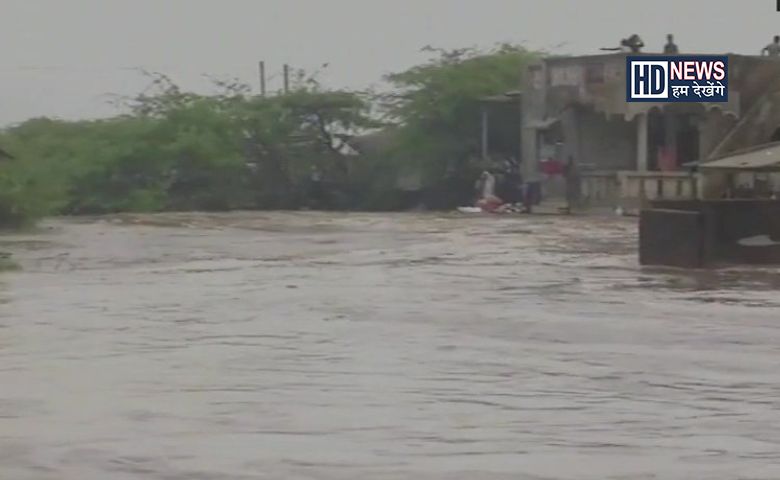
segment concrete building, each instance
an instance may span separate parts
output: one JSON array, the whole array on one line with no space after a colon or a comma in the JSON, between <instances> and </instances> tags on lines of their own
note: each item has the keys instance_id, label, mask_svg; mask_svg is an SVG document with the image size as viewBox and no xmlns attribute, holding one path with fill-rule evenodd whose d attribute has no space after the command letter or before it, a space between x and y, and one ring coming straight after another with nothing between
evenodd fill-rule
<instances>
[{"instance_id":1,"label":"concrete building","mask_svg":"<svg viewBox=\"0 0 780 480\"><path fill-rule=\"evenodd\" d=\"M654 200L642 210L640 216L640 262L645 265L664 265L699 268L710 265L733 263L780 264L780 190L780 141L737 151L697 165L700 183L699 199L669 200Z\"/></svg>"},{"instance_id":2,"label":"concrete building","mask_svg":"<svg viewBox=\"0 0 780 480\"><path fill-rule=\"evenodd\" d=\"M748 147L780 139L780 61L766 57L729 55L729 103L626 103L626 53L589 56L549 58L528 68L522 98L522 157L526 178L540 177L540 163L552 155L563 163L572 158L581 174L581 200L584 205L622 206L631 209L653 199L682 199L699 197L697 175L682 167L687 163L705 161Z\"/></svg>"}]
</instances>

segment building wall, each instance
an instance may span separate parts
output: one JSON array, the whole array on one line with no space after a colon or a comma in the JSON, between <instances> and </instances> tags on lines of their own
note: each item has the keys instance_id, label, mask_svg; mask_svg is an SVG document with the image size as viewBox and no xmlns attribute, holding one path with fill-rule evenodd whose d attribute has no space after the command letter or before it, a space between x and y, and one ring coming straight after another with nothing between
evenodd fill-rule
<instances>
[{"instance_id":1,"label":"building wall","mask_svg":"<svg viewBox=\"0 0 780 480\"><path fill-rule=\"evenodd\" d=\"M625 101L625 53L547 59L544 63L546 71L546 101L550 114L560 110L573 102L591 106L598 111L610 114L619 114L630 120L639 114L666 105L645 102L629 103ZM729 55L729 74L730 90L729 101L717 106L738 116L753 106L770 85L780 74L780 62L775 62L767 58L736 55Z\"/></svg>"},{"instance_id":2,"label":"building wall","mask_svg":"<svg viewBox=\"0 0 780 480\"><path fill-rule=\"evenodd\" d=\"M539 132L535 125L544 120L546 113L545 103L547 79L546 65L542 63L531 65L525 77L524 92L521 98L521 165L523 177L531 182L539 178Z\"/></svg>"},{"instance_id":3,"label":"building wall","mask_svg":"<svg viewBox=\"0 0 780 480\"><path fill-rule=\"evenodd\" d=\"M652 253L664 253L656 251L658 235L663 235L672 244L676 242L690 242L691 238L703 238L702 242L697 242L705 264L723 262L766 264L780 264L780 245L769 245L761 247L752 247L740 245L740 240L751 237L765 235L776 242L780 240L780 201L770 200L716 200L712 201L654 201L648 211L656 214L642 214L650 216L673 218L662 212L695 212L702 216L696 233L687 228L681 229L669 228L666 221L662 218L651 219L644 227L648 235L640 235L640 250L652 250ZM669 263L652 261L646 264L667 264Z\"/></svg>"},{"instance_id":4,"label":"building wall","mask_svg":"<svg viewBox=\"0 0 780 480\"><path fill-rule=\"evenodd\" d=\"M703 169L700 175L701 194L700 198L706 200L721 199L729 186L740 188L755 189L759 181L765 182L765 186L769 192L780 193L780 173L770 172L739 171L734 173L730 173L726 171L713 169Z\"/></svg>"},{"instance_id":5,"label":"building wall","mask_svg":"<svg viewBox=\"0 0 780 480\"><path fill-rule=\"evenodd\" d=\"M542 62L539 76L528 75L524 91L541 94L542 104L535 116L539 118L555 116L572 104L588 105L596 111L612 115L621 115L629 121L641 113L645 113L654 108L662 108L666 104L640 103L626 103L625 98L625 54L606 54L578 57L556 58ZM756 105L760 104L766 92L780 86L780 63L764 57L729 55L729 75L730 89L729 102L714 105L738 117L743 115Z\"/></svg>"},{"instance_id":6,"label":"building wall","mask_svg":"<svg viewBox=\"0 0 780 480\"><path fill-rule=\"evenodd\" d=\"M718 109L712 109L703 114L699 123L700 141L699 151L701 160L708 158L716 148L730 132L734 129L738 122L735 116L727 114Z\"/></svg>"},{"instance_id":7,"label":"building wall","mask_svg":"<svg viewBox=\"0 0 780 480\"><path fill-rule=\"evenodd\" d=\"M711 154L713 157L725 155L741 149L770 142L776 132L780 127L780 89L778 91L768 94L747 113L731 131L721 137Z\"/></svg>"},{"instance_id":8,"label":"building wall","mask_svg":"<svg viewBox=\"0 0 780 480\"><path fill-rule=\"evenodd\" d=\"M726 173L717 171L705 172L698 175L698 185L699 197L702 199L720 199L728 186L728 176Z\"/></svg>"},{"instance_id":9,"label":"building wall","mask_svg":"<svg viewBox=\"0 0 780 480\"><path fill-rule=\"evenodd\" d=\"M777 85L780 74L780 63L773 58L752 56L729 55L729 71L730 93L736 91L740 93L742 114L753 108L761 99L766 92L773 90L773 85Z\"/></svg>"},{"instance_id":10,"label":"building wall","mask_svg":"<svg viewBox=\"0 0 780 480\"><path fill-rule=\"evenodd\" d=\"M613 208L619 205L620 185L617 173L597 172L593 173L584 173L581 178L581 184L580 188L581 196L581 205L588 207L609 207Z\"/></svg>"},{"instance_id":11,"label":"building wall","mask_svg":"<svg viewBox=\"0 0 780 480\"><path fill-rule=\"evenodd\" d=\"M580 140L580 113L574 108L570 108L560 113L561 127L563 135L562 156L561 161L567 162L570 157L575 159L576 163L582 163L581 155L582 156Z\"/></svg>"},{"instance_id":12,"label":"building wall","mask_svg":"<svg viewBox=\"0 0 780 480\"><path fill-rule=\"evenodd\" d=\"M704 217L700 212L694 211L663 209L648 209L641 211L639 225L639 257L641 265L659 265L686 268L702 268L705 264L705 244Z\"/></svg>"},{"instance_id":13,"label":"building wall","mask_svg":"<svg viewBox=\"0 0 780 480\"><path fill-rule=\"evenodd\" d=\"M637 152L636 139L636 121L626 122L621 115L608 118L604 114L596 113L591 110L578 110L576 116L578 131L578 153L575 157L578 163L599 171L608 170L615 170L635 169Z\"/></svg>"},{"instance_id":14,"label":"building wall","mask_svg":"<svg viewBox=\"0 0 780 480\"><path fill-rule=\"evenodd\" d=\"M525 79L523 99L522 157L525 179L538 178L539 146L539 128L551 119L559 119L565 138L562 154L564 162L570 155L581 165L587 165L600 173L637 169L637 116L656 108L663 110L667 116L681 111L678 103L671 112L670 104L630 103L625 102L625 54L607 54L582 57L548 59L532 67ZM780 62L764 58L730 55L730 100L724 104L701 104L684 112L699 117L699 160L705 160L710 154L725 153L769 141L780 126ZM688 197L718 188L719 181L697 183L693 176L689 181L662 175L658 178L619 182L621 195L634 184L647 187L648 182L662 184L663 197ZM613 187L603 187L594 180L582 192L614 191ZM653 197L654 188L646 188L641 198ZM599 192L598 198L606 196Z\"/></svg>"}]
</instances>

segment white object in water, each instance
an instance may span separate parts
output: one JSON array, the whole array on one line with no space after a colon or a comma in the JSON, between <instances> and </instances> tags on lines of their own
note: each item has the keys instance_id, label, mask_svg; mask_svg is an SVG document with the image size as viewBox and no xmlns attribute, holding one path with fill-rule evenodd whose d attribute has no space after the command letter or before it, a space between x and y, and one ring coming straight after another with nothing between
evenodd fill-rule
<instances>
[{"instance_id":1,"label":"white object in water","mask_svg":"<svg viewBox=\"0 0 780 480\"><path fill-rule=\"evenodd\" d=\"M482 213L483 211L481 208L477 207L458 207L459 208L457 210L461 213Z\"/></svg>"},{"instance_id":2,"label":"white object in water","mask_svg":"<svg viewBox=\"0 0 780 480\"><path fill-rule=\"evenodd\" d=\"M771 239L768 235L758 235L760 236L749 237L741 239L737 242L742 246L753 247L780 245L780 242L776 242Z\"/></svg>"},{"instance_id":3,"label":"white object in water","mask_svg":"<svg viewBox=\"0 0 780 480\"><path fill-rule=\"evenodd\" d=\"M625 212L622 206L618 206L615 211L616 215L619 216L624 216Z\"/></svg>"}]
</instances>

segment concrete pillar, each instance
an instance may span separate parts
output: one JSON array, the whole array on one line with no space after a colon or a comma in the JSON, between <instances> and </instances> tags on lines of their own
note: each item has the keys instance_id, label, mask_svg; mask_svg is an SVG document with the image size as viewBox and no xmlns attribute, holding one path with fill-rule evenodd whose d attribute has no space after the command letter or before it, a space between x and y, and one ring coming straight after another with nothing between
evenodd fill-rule
<instances>
[{"instance_id":1,"label":"concrete pillar","mask_svg":"<svg viewBox=\"0 0 780 480\"><path fill-rule=\"evenodd\" d=\"M580 156L581 150L581 141L579 133L579 127L578 123L580 119L575 108L567 108L561 115L561 124L563 131L564 141L562 158L558 159L566 164L571 156L577 164L587 161Z\"/></svg>"},{"instance_id":2,"label":"concrete pillar","mask_svg":"<svg viewBox=\"0 0 780 480\"><path fill-rule=\"evenodd\" d=\"M489 135L489 119L487 107L482 107L481 126L481 135L482 133L481 143L482 159L485 160L489 157L489 147L488 143Z\"/></svg>"},{"instance_id":3,"label":"concrete pillar","mask_svg":"<svg viewBox=\"0 0 780 480\"><path fill-rule=\"evenodd\" d=\"M522 131L522 142L523 160L521 166L521 170L524 181L533 181L537 180L539 171L539 161L538 130L534 128L524 128Z\"/></svg>"},{"instance_id":4,"label":"concrete pillar","mask_svg":"<svg viewBox=\"0 0 780 480\"><path fill-rule=\"evenodd\" d=\"M665 147L667 154L673 154L677 166L680 165L680 160L677 147L677 135L678 125L677 116L667 111L664 114L665 138Z\"/></svg>"},{"instance_id":5,"label":"concrete pillar","mask_svg":"<svg viewBox=\"0 0 780 480\"><path fill-rule=\"evenodd\" d=\"M667 111L668 112L664 112L665 140L665 146L672 151L676 153L677 147L677 116Z\"/></svg>"},{"instance_id":6,"label":"concrete pillar","mask_svg":"<svg viewBox=\"0 0 780 480\"><path fill-rule=\"evenodd\" d=\"M643 113L636 116L637 122L637 170L643 172L648 171L648 114Z\"/></svg>"}]
</instances>

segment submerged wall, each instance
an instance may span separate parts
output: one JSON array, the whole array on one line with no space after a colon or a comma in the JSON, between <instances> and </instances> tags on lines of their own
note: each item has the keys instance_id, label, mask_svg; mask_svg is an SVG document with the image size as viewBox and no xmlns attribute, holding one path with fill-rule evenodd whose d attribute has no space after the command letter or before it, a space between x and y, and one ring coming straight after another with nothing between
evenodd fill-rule
<instances>
[{"instance_id":1,"label":"submerged wall","mask_svg":"<svg viewBox=\"0 0 780 480\"><path fill-rule=\"evenodd\" d=\"M706 264L703 228L703 215L696 211L652 209L642 211L640 215L639 232L639 249L640 265L651 265L672 266L686 268L701 268Z\"/></svg>"},{"instance_id":2,"label":"submerged wall","mask_svg":"<svg viewBox=\"0 0 780 480\"><path fill-rule=\"evenodd\" d=\"M597 170L636 170L636 158L637 154L636 139L636 133L637 129L635 121L627 122L620 116L607 117L606 115L583 109L578 111L577 117L579 132L579 151L575 158L579 164L587 165Z\"/></svg>"},{"instance_id":3,"label":"submerged wall","mask_svg":"<svg viewBox=\"0 0 780 480\"><path fill-rule=\"evenodd\" d=\"M644 265L671 265L685 267L722 263L780 264L780 245L748 246L740 244L740 240L752 237L765 236L772 242L780 242L780 200L753 200L669 201L651 201L651 208L643 211L640 217L640 262ZM692 246L698 246L698 254L691 253Z\"/></svg>"}]
</instances>

